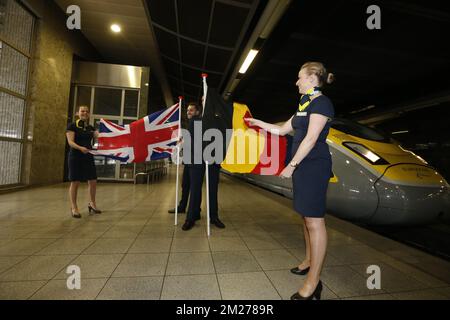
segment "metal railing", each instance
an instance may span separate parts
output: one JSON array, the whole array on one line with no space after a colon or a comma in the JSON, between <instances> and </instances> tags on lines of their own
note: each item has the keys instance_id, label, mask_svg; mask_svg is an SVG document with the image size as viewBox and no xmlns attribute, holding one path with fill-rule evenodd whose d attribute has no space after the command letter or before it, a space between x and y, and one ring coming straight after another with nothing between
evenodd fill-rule
<instances>
[{"instance_id":1,"label":"metal railing","mask_svg":"<svg viewBox=\"0 0 450 320\"><path fill-rule=\"evenodd\" d=\"M148 162L145 163L145 168L141 171L136 173L134 177L134 184L138 183L137 182L137 178L140 176L145 176L147 179L147 184L148 184L155 181L160 179L165 175L167 174L168 170L169 163L164 159L160 159L162 160L156 160Z\"/></svg>"}]
</instances>

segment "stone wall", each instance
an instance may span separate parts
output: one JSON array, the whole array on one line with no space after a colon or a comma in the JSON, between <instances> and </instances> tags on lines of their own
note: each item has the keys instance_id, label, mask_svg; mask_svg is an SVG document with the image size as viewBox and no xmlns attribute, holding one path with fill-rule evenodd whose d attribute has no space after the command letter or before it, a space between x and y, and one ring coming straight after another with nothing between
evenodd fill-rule
<instances>
[{"instance_id":1,"label":"stone wall","mask_svg":"<svg viewBox=\"0 0 450 320\"><path fill-rule=\"evenodd\" d=\"M102 59L95 49L82 35L79 31L69 31L66 27L66 17L64 13L53 1L30 0L26 2L33 11L39 15L36 25L32 64L28 90L29 97L28 104L26 135L29 141L24 147L23 178L23 183L30 185L57 183L63 180L66 138L65 133L68 111L72 69L74 55L93 61Z\"/></svg>"}]
</instances>

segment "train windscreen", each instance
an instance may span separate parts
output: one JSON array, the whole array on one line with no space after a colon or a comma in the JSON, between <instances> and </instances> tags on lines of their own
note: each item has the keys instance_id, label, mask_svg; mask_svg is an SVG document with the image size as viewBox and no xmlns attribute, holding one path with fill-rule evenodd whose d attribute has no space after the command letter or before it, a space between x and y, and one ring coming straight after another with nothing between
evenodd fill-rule
<instances>
[{"instance_id":1,"label":"train windscreen","mask_svg":"<svg viewBox=\"0 0 450 320\"><path fill-rule=\"evenodd\" d=\"M391 138L388 135L373 128L368 127L347 119L336 118L331 122L331 127L335 129L343 132L350 135L369 140L377 141L382 142L390 142Z\"/></svg>"}]
</instances>

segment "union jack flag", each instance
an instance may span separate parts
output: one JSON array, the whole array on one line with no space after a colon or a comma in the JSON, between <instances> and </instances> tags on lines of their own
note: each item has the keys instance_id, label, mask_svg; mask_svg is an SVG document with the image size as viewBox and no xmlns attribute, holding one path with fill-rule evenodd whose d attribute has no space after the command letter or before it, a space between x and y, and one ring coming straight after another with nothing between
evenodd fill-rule
<instances>
[{"instance_id":1,"label":"union jack flag","mask_svg":"<svg viewBox=\"0 0 450 320\"><path fill-rule=\"evenodd\" d=\"M174 151L178 137L180 109L178 102L170 108L157 112L124 126L119 125L104 119L100 120L98 143L98 149L90 151L94 155L100 155L110 157L125 163L137 163L170 157Z\"/></svg>"}]
</instances>

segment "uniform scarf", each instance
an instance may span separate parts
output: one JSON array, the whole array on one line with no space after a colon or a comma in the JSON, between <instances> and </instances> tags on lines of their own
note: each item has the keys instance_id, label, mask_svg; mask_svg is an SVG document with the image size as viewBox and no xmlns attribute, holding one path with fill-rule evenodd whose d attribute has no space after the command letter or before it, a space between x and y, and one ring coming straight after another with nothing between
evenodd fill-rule
<instances>
[{"instance_id":1,"label":"uniform scarf","mask_svg":"<svg viewBox=\"0 0 450 320\"><path fill-rule=\"evenodd\" d=\"M303 111L307 108L311 101L311 97L317 94L321 93L320 88L318 87L315 87L311 88L303 95L301 97L298 109L299 112Z\"/></svg>"}]
</instances>

